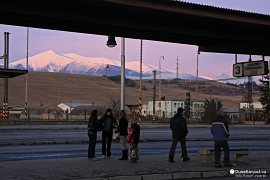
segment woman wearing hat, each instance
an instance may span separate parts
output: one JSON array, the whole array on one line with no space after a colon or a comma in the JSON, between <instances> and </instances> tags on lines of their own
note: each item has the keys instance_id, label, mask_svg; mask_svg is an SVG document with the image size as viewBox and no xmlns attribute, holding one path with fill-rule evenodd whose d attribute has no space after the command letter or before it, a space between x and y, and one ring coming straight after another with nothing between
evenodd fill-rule
<instances>
[{"instance_id":1,"label":"woman wearing hat","mask_svg":"<svg viewBox=\"0 0 270 180\"><path fill-rule=\"evenodd\" d=\"M111 155L111 145L113 133L113 128L117 126L117 123L115 119L112 114L112 110L111 109L107 109L105 114L104 115L100 120L100 122L103 128L102 131L102 158L108 157L108 159Z\"/></svg>"}]
</instances>

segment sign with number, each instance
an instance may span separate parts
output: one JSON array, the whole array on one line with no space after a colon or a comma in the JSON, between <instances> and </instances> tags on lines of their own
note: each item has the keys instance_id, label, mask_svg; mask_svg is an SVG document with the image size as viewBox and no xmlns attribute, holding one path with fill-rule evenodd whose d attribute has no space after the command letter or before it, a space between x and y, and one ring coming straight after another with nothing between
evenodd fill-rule
<instances>
[{"instance_id":1,"label":"sign with number","mask_svg":"<svg viewBox=\"0 0 270 180\"><path fill-rule=\"evenodd\" d=\"M268 74L268 62L266 61L252 61L254 62L250 62L238 63L233 65L233 75L234 77L251 76L265 75Z\"/></svg>"},{"instance_id":2,"label":"sign with number","mask_svg":"<svg viewBox=\"0 0 270 180\"><path fill-rule=\"evenodd\" d=\"M233 76L236 77L242 77L243 75L243 64L241 63L237 63L239 64L234 64L233 67Z\"/></svg>"}]
</instances>

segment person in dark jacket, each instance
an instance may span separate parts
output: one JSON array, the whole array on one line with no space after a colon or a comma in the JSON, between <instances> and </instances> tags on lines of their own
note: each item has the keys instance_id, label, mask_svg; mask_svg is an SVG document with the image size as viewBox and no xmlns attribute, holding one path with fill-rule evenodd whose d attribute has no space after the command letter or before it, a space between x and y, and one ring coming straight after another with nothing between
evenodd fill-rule
<instances>
[{"instance_id":1,"label":"person in dark jacket","mask_svg":"<svg viewBox=\"0 0 270 180\"><path fill-rule=\"evenodd\" d=\"M89 141L88 154L88 158L94 160L98 160L95 156L95 149L97 136L97 132L99 128L99 122L97 117L98 111L96 110L92 110L91 115L89 119L88 126L88 133Z\"/></svg>"},{"instance_id":2,"label":"person in dark jacket","mask_svg":"<svg viewBox=\"0 0 270 180\"><path fill-rule=\"evenodd\" d=\"M121 110L120 114L120 118L119 122L118 131L120 135L120 144L122 152L122 157L118 160L128 160L128 152L126 144L127 144L128 127L128 121L127 119L125 110Z\"/></svg>"},{"instance_id":3,"label":"person in dark jacket","mask_svg":"<svg viewBox=\"0 0 270 180\"><path fill-rule=\"evenodd\" d=\"M172 144L170 149L169 158L168 162L174 162L174 157L175 151L178 141L180 141L182 152L182 157L183 161L187 161L191 159L188 156L186 148L186 137L188 133L187 124L186 120L183 116L182 114L183 112L183 108L179 107L177 110L177 114L174 115L174 117L172 117L170 124L170 128L172 131L172 139L173 137Z\"/></svg>"},{"instance_id":4,"label":"person in dark jacket","mask_svg":"<svg viewBox=\"0 0 270 180\"><path fill-rule=\"evenodd\" d=\"M221 166L220 162L221 156L221 148L223 148L224 152L224 166L231 167L232 165L230 162L230 152L228 142L229 134L229 130L228 123L224 116L222 111L219 111L217 116L215 120L212 124L211 129L211 134L213 135L215 143L215 167L220 168Z\"/></svg>"},{"instance_id":5,"label":"person in dark jacket","mask_svg":"<svg viewBox=\"0 0 270 180\"><path fill-rule=\"evenodd\" d=\"M107 155L108 159L111 155L111 145L113 133L113 128L117 126L117 123L115 119L112 114L112 110L111 109L107 109L105 114L104 115L100 120L100 123L102 127L102 158L105 158Z\"/></svg>"}]
</instances>

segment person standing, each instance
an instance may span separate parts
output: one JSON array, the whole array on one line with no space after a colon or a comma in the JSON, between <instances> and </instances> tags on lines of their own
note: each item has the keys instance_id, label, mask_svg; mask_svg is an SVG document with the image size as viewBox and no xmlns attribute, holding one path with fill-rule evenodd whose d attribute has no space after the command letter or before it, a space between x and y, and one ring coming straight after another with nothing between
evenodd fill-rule
<instances>
[{"instance_id":1,"label":"person standing","mask_svg":"<svg viewBox=\"0 0 270 180\"><path fill-rule=\"evenodd\" d=\"M130 143L129 148L129 154L130 162L134 163L138 161L136 160L140 160L139 159L138 144L140 140L140 127L136 122L132 122L131 125L128 136L128 142Z\"/></svg>"},{"instance_id":2,"label":"person standing","mask_svg":"<svg viewBox=\"0 0 270 180\"><path fill-rule=\"evenodd\" d=\"M128 160L128 155L127 144L126 146L127 142L128 128L128 121L127 119L125 110L121 110L120 113L120 118L119 122L118 131L120 135L120 144L122 152L122 157L118 160Z\"/></svg>"},{"instance_id":3,"label":"person standing","mask_svg":"<svg viewBox=\"0 0 270 180\"><path fill-rule=\"evenodd\" d=\"M229 133L229 128L228 123L221 110L219 110L216 118L215 121L213 121L211 128L211 134L213 135L215 144L214 143L215 149L215 166L216 168L220 168L221 166L220 162L221 156L221 148L223 148L224 152L224 166L229 167L233 166L232 165L230 161L230 152L228 143Z\"/></svg>"},{"instance_id":4,"label":"person standing","mask_svg":"<svg viewBox=\"0 0 270 180\"><path fill-rule=\"evenodd\" d=\"M111 155L111 147L113 132L113 128L117 126L117 123L115 119L112 114L112 110L111 109L107 109L105 114L104 115L100 120L100 124L101 124L103 128L102 129L102 158L108 157L108 159Z\"/></svg>"},{"instance_id":5,"label":"person standing","mask_svg":"<svg viewBox=\"0 0 270 180\"><path fill-rule=\"evenodd\" d=\"M92 109L91 115L89 119L88 126L88 133L89 141L88 154L88 158L92 160L98 160L95 156L95 149L97 137L97 132L99 128L99 124L97 116L98 112L98 111L94 109L93 111Z\"/></svg>"},{"instance_id":6,"label":"person standing","mask_svg":"<svg viewBox=\"0 0 270 180\"><path fill-rule=\"evenodd\" d=\"M170 128L172 131L172 144L170 149L169 158L168 162L175 162L174 159L175 150L177 145L178 141L180 141L182 152L182 157L183 161L189 161L190 159L188 156L186 148L186 137L188 133L187 124L186 120L183 116L182 114L183 112L183 108L179 107L177 110L177 114L174 115L174 117L172 117L170 124Z\"/></svg>"}]
</instances>

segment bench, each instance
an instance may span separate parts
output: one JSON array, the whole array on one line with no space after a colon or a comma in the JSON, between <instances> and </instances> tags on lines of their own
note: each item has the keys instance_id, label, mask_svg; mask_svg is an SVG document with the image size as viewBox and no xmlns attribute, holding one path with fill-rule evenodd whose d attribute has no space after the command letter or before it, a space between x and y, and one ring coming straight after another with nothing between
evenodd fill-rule
<instances>
[{"instance_id":1,"label":"bench","mask_svg":"<svg viewBox=\"0 0 270 180\"><path fill-rule=\"evenodd\" d=\"M201 164L202 163L212 163L214 158L213 159L214 153L214 149L211 149L200 147L198 150L199 155ZM248 162L249 150L250 149L244 148L234 148L230 149L230 152L236 152L235 161L238 162L242 162L246 163ZM222 150L223 152L223 149Z\"/></svg>"}]
</instances>

